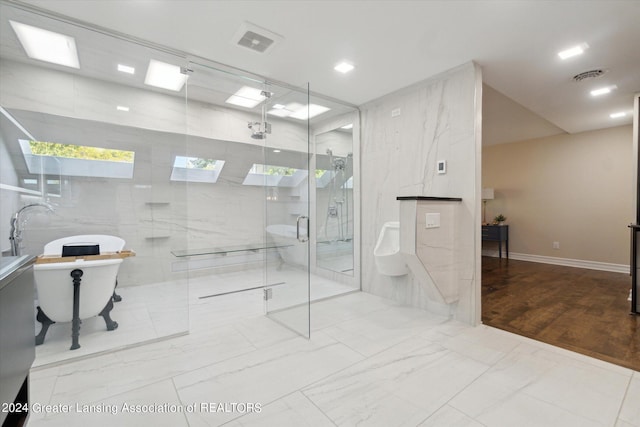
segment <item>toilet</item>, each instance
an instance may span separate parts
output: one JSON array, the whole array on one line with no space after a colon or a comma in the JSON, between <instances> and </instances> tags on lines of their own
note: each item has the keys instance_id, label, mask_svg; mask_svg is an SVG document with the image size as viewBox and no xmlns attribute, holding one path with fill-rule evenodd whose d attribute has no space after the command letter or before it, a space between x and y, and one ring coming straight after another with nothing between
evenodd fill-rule
<instances>
[{"instance_id":1,"label":"toilet","mask_svg":"<svg viewBox=\"0 0 640 427\"><path fill-rule=\"evenodd\" d=\"M408 268L400 252L400 225L398 221L392 221L384 224L379 235L374 251L374 256L377 269L380 274L391 276L399 276L408 274Z\"/></svg>"}]
</instances>

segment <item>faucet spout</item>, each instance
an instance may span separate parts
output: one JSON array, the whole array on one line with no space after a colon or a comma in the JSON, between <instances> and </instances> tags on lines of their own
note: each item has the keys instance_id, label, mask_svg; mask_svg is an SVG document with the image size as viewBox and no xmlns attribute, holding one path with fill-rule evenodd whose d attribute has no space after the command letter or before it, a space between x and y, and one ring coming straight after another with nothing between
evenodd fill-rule
<instances>
[{"instance_id":1,"label":"faucet spout","mask_svg":"<svg viewBox=\"0 0 640 427\"><path fill-rule=\"evenodd\" d=\"M11 228L9 237L11 249L11 256L20 256L20 246L22 239L22 229L25 221L21 221L21 216L27 211L39 207L47 209L47 211L53 213L54 209L52 205L46 202L41 202L37 203L33 203L25 205L13 214L10 221Z\"/></svg>"}]
</instances>

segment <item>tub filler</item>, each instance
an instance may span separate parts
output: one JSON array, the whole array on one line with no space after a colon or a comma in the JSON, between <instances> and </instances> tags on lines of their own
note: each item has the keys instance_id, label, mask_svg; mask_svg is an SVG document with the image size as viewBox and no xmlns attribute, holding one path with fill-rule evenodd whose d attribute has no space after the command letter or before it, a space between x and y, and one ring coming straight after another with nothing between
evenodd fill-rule
<instances>
[{"instance_id":1,"label":"tub filler","mask_svg":"<svg viewBox=\"0 0 640 427\"><path fill-rule=\"evenodd\" d=\"M266 231L277 247L278 253L284 263L294 265L306 265L308 262L308 245L302 244L298 239L297 227L295 225L281 224L274 224L266 227ZM300 232L302 236L307 236L307 230L300 227Z\"/></svg>"},{"instance_id":2,"label":"tub filler","mask_svg":"<svg viewBox=\"0 0 640 427\"><path fill-rule=\"evenodd\" d=\"M114 236L87 235L69 237L51 242L45 246L45 255L37 260L34 266L34 277L39 301L36 318L43 326L36 338L36 345L42 344L50 325L57 322L72 322L72 350L79 348L79 333L81 320L100 315L104 318L107 330L111 331L116 329L119 325L109 317L113 306L118 271L124 257L118 253L124 245L124 240ZM83 257L69 257L68 261L61 256L64 246L79 246L97 244L103 255Z\"/></svg>"}]
</instances>

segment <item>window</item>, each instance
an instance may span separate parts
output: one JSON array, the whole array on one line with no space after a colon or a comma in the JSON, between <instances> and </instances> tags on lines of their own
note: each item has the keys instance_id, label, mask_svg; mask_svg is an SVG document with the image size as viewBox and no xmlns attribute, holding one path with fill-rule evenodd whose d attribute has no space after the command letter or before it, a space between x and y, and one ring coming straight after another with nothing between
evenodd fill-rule
<instances>
[{"instance_id":1,"label":"window","mask_svg":"<svg viewBox=\"0 0 640 427\"><path fill-rule=\"evenodd\" d=\"M114 178L133 178L133 172L135 153L131 151L49 142L19 140L21 148L29 173L36 174Z\"/></svg>"},{"instance_id":2,"label":"window","mask_svg":"<svg viewBox=\"0 0 640 427\"><path fill-rule=\"evenodd\" d=\"M195 157L176 156L174 162L170 181L183 181L209 183L216 183L222 169L226 161L220 160L210 159Z\"/></svg>"},{"instance_id":3,"label":"window","mask_svg":"<svg viewBox=\"0 0 640 427\"><path fill-rule=\"evenodd\" d=\"M308 175L308 171L282 166L258 164L253 164L244 180L243 185L289 187L297 187Z\"/></svg>"}]
</instances>

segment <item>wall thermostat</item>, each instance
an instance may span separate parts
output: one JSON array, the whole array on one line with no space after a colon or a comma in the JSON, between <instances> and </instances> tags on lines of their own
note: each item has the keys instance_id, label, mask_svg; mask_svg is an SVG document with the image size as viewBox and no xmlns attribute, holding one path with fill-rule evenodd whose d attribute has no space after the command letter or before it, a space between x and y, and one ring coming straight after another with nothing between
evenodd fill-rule
<instances>
[{"instance_id":1,"label":"wall thermostat","mask_svg":"<svg viewBox=\"0 0 640 427\"><path fill-rule=\"evenodd\" d=\"M446 160L439 160L437 163L437 170L438 174L446 174Z\"/></svg>"}]
</instances>

